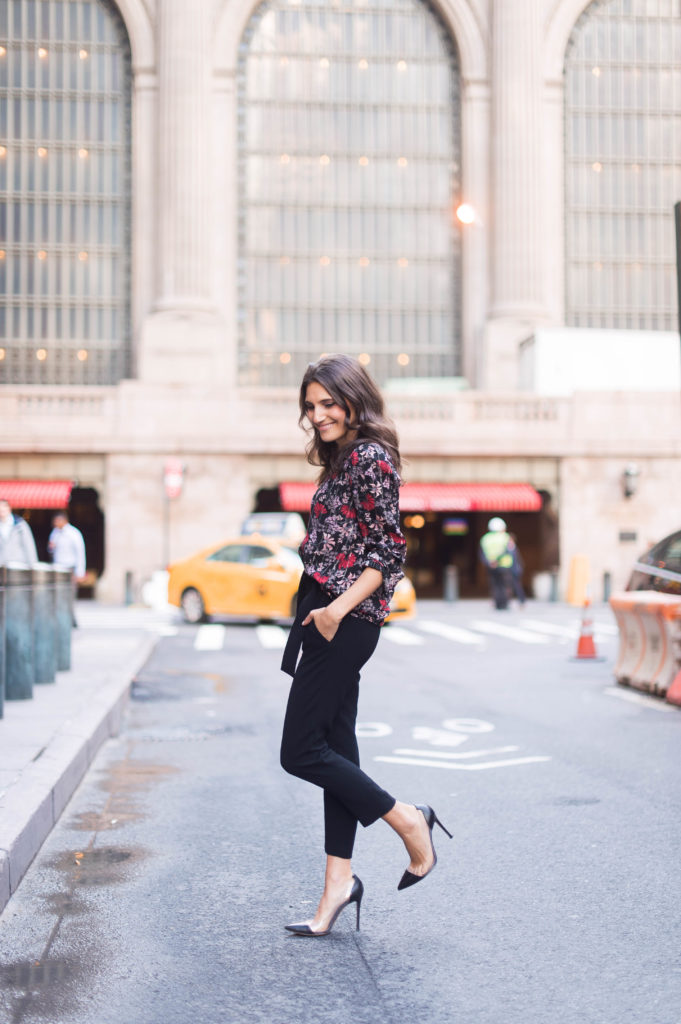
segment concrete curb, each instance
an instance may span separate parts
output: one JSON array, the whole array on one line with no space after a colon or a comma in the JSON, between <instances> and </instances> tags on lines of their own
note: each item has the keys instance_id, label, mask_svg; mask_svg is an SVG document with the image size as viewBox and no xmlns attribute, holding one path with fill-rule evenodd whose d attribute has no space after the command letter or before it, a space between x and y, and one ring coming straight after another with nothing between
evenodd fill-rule
<instances>
[{"instance_id":1,"label":"concrete curb","mask_svg":"<svg viewBox=\"0 0 681 1024\"><path fill-rule=\"evenodd\" d=\"M21 778L5 795L0 813L0 914L5 907L81 781L104 741L118 734L132 681L153 650L159 638L153 634L143 639L129 660L98 689L81 712L64 724L40 754L21 774Z\"/></svg>"}]
</instances>

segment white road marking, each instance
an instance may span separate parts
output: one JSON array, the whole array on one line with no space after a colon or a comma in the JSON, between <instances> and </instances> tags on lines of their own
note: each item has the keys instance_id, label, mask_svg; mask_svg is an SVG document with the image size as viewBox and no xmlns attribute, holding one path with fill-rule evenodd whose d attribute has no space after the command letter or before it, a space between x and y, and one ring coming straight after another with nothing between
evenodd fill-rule
<instances>
[{"instance_id":1,"label":"white road marking","mask_svg":"<svg viewBox=\"0 0 681 1024\"><path fill-rule=\"evenodd\" d=\"M442 751L428 750L418 750L403 748L395 749L394 754L401 756L435 758L446 760L453 760L470 759L476 757L489 756L504 753L510 753L518 751L520 748L516 746L504 746L502 747L456 753Z\"/></svg>"},{"instance_id":2,"label":"white road marking","mask_svg":"<svg viewBox=\"0 0 681 1024\"><path fill-rule=\"evenodd\" d=\"M500 623L488 621L477 620L471 623L472 628L480 632L495 635L514 640L527 644L546 644L550 642L546 636L536 634L526 630Z\"/></svg>"},{"instance_id":3,"label":"white road marking","mask_svg":"<svg viewBox=\"0 0 681 1024\"><path fill-rule=\"evenodd\" d=\"M423 645L425 642L424 638L406 629L390 624L382 632L382 636L391 642L400 645Z\"/></svg>"},{"instance_id":4,"label":"white road marking","mask_svg":"<svg viewBox=\"0 0 681 1024\"><path fill-rule=\"evenodd\" d=\"M204 624L198 628L194 642L194 649L198 650L207 651L221 650L224 644L225 638L225 627L220 624Z\"/></svg>"},{"instance_id":5,"label":"white road marking","mask_svg":"<svg viewBox=\"0 0 681 1024\"><path fill-rule=\"evenodd\" d=\"M551 757L538 756L468 764L454 763L448 761L420 758L379 756L373 760L389 763L416 766L444 768L450 770L463 770L467 771L484 770L492 768L512 766L550 761Z\"/></svg>"},{"instance_id":6,"label":"white road marking","mask_svg":"<svg viewBox=\"0 0 681 1024\"><path fill-rule=\"evenodd\" d=\"M377 722L369 722L367 723L358 723L356 726L356 735L361 738L381 738L392 734L393 730L391 726L385 723Z\"/></svg>"},{"instance_id":7,"label":"white road marking","mask_svg":"<svg viewBox=\"0 0 681 1024\"><path fill-rule=\"evenodd\" d=\"M446 623L433 620L420 620L416 622L417 627L427 633L439 636L457 643L468 645L484 646L486 642L484 638L478 634L466 629Z\"/></svg>"},{"instance_id":8,"label":"white road marking","mask_svg":"<svg viewBox=\"0 0 681 1024\"><path fill-rule=\"evenodd\" d=\"M679 711L674 706L664 703L663 698L650 696L643 694L617 688L605 688L604 693L609 696L665 713Z\"/></svg>"},{"instance_id":9,"label":"white road marking","mask_svg":"<svg viewBox=\"0 0 681 1024\"><path fill-rule=\"evenodd\" d=\"M412 737L415 741L428 743L434 746L455 747L467 742L468 736L445 730L424 726L416 726L412 728Z\"/></svg>"},{"instance_id":10,"label":"white road marking","mask_svg":"<svg viewBox=\"0 0 681 1024\"><path fill-rule=\"evenodd\" d=\"M445 729L468 734L481 734L491 732L495 730L495 726L491 723L482 720L470 718L453 718L442 721L442 724Z\"/></svg>"},{"instance_id":11,"label":"white road marking","mask_svg":"<svg viewBox=\"0 0 681 1024\"><path fill-rule=\"evenodd\" d=\"M262 646L268 649L284 649L287 639L287 633L282 627L272 624L259 624L256 628L256 634Z\"/></svg>"},{"instance_id":12,"label":"white road marking","mask_svg":"<svg viewBox=\"0 0 681 1024\"><path fill-rule=\"evenodd\" d=\"M539 620L527 619L523 616L523 626L544 634L570 639L577 640L579 633L578 627L560 625Z\"/></svg>"}]
</instances>

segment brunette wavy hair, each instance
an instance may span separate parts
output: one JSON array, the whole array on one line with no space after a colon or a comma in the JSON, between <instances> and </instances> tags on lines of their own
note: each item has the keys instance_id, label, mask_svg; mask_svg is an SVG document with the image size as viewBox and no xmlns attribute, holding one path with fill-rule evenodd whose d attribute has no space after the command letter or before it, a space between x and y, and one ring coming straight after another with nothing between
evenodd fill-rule
<instances>
[{"instance_id":1,"label":"brunette wavy hair","mask_svg":"<svg viewBox=\"0 0 681 1024\"><path fill-rule=\"evenodd\" d=\"M306 448L307 461L312 465L322 466L319 483L339 469L349 450L363 441L373 441L381 445L390 456L398 472L401 468L398 437L393 423L385 412L383 399L377 386L365 369L356 359L341 353L322 357L316 362L308 365L301 384L299 399L300 414L299 425L305 429L304 422L306 418L305 402L308 385L313 382L320 384L344 411L349 421L354 413L354 422L348 422L349 429L357 431L356 439L343 445L323 441L317 429L312 426L312 433Z\"/></svg>"}]
</instances>

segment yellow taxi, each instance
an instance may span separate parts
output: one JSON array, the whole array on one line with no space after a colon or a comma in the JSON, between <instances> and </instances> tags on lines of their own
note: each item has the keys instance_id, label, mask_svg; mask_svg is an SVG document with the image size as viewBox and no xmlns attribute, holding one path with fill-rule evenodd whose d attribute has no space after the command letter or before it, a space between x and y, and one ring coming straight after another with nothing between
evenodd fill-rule
<instances>
[{"instance_id":1,"label":"yellow taxi","mask_svg":"<svg viewBox=\"0 0 681 1024\"><path fill-rule=\"evenodd\" d=\"M276 539L255 534L221 542L170 566L168 570L168 601L181 609L185 620L190 623L198 623L213 615L249 616L267 620L292 617L295 613L296 596L303 565L296 549ZM413 586L407 577L403 577L394 593L386 623L398 618L412 618L415 613L415 594Z\"/></svg>"},{"instance_id":2,"label":"yellow taxi","mask_svg":"<svg viewBox=\"0 0 681 1024\"><path fill-rule=\"evenodd\" d=\"M287 618L295 613L295 600L303 565L296 550L276 540L258 535L238 537L207 548L169 567L168 601L182 610L185 620L196 624L211 615L228 615L251 616L263 619Z\"/></svg>"},{"instance_id":3,"label":"yellow taxi","mask_svg":"<svg viewBox=\"0 0 681 1024\"><path fill-rule=\"evenodd\" d=\"M390 613L386 620L387 624L395 619L409 619L414 617L416 606L416 597L413 585L408 577L404 576L397 585L389 606Z\"/></svg>"}]
</instances>

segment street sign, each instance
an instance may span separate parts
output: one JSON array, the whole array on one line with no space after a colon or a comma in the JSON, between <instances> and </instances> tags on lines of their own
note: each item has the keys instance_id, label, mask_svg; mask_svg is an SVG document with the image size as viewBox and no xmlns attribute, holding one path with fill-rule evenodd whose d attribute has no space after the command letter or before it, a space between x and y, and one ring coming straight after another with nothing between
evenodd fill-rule
<instances>
[{"instance_id":1,"label":"street sign","mask_svg":"<svg viewBox=\"0 0 681 1024\"><path fill-rule=\"evenodd\" d=\"M164 468L163 482L167 499L173 499L178 497L182 494L183 482L184 466L180 459L174 458L167 458Z\"/></svg>"}]
</instances>

